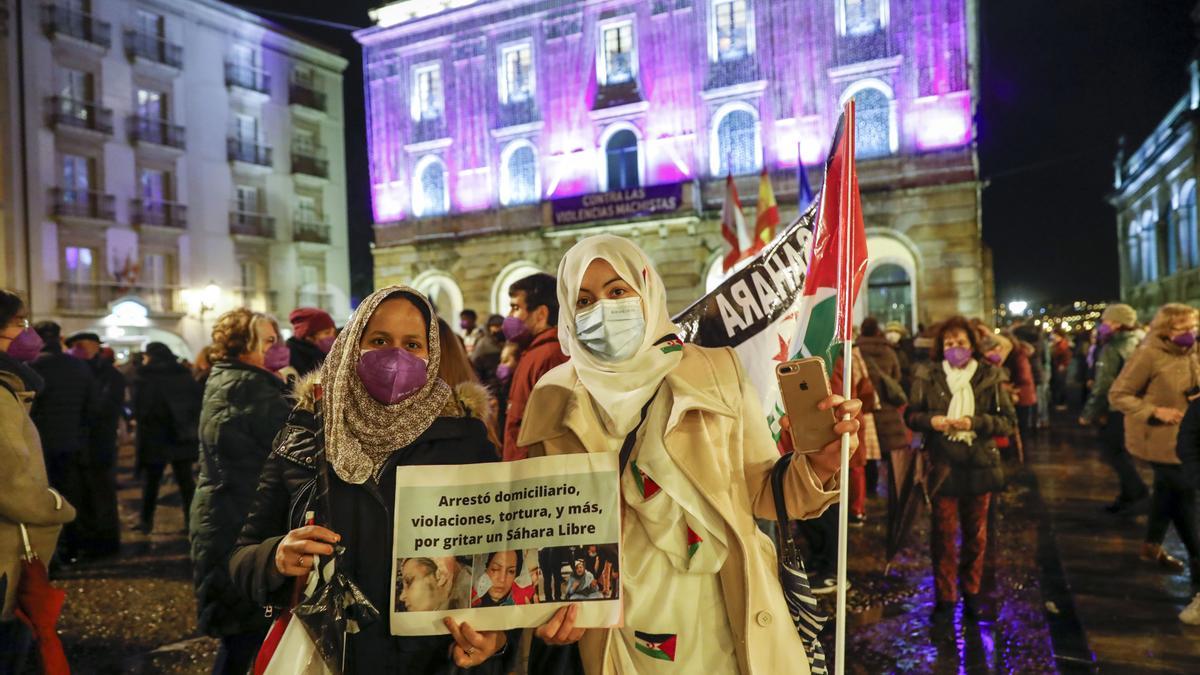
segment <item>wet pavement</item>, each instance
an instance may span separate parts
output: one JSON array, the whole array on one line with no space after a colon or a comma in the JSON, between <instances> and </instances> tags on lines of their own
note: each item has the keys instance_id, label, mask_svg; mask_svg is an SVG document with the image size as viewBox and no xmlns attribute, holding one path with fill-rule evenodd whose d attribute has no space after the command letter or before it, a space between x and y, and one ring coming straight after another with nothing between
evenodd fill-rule
<instances>
[{"instance_id":1,"label":"wet pavement","mask_svg":"<svg viewBox=\"0 0 1200 675\"><path fill-rule=\"evenodd\" d=\"M1009 461L1009 487L993 501L983 594L987 599L982 621L966 621L959 610L951 624L936 628L929 619L934 595L928 543L928 510L921 512L906 547L884 574L885 498L875 496L868 501L868 524L850 532L851 575L848 673L889 673L1200 672L1200 628L1184 626L1175 617L1188 600L1186 575L1164 575L1138 561L1137 553L1145 525L1145 512L1125 517L1111 517L1100 508L1110 500L1116 483L1093 449L1089 434L1065 423L1027 444L1027 467ZM155 531L147 536L132 531L141 497L133 473L132 448L124 448L118 479L122 520L126 525L120 557L85 563L58 572L56 579L69 593L59 628L75 673L207 673L216 652L216 641L196 634L189 560L179 498L173 482L164 485ZM833 624L823 633L827 654L834 650ZM1184 555L1172 533L1167 544L1176 556ZM822 599L832 614L833 594Z\"/></svg>"}]
</instances>

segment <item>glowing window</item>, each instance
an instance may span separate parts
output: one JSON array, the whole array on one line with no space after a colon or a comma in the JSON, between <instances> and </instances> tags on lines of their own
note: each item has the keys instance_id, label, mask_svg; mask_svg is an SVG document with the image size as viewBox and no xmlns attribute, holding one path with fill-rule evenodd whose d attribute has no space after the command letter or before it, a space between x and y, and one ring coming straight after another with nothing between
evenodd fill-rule
<instances>
[{"instance_id":1,"label":"glowing window","mask_svg":"<svg viewBox=\"0 0 1200 675\"><path fill-rule=\"evenodd\" d=\"M889 12L888 0L836 0L838 4L838 26L839 34L846 36L862 36L871 34L881 30L887 25Z\"/></svg>"},{"instance_id":2,"label":"glowing window","mask_svg":"<svg viewBox=\"0 0 1200 675\"><path fill-rule=\"evenodd\" d=\"M879 89L867 87L853 95L856 102L856 157L865 159L889 156L892 152L891 139L892 134L891 123L891 103L887 95Z\"/></svg>"},{"instance_id":3,"label":"glowing window","mask_svg":"<svg viewBox=\"0 0 1200 675\"><path fill-rule=\"evenodd\" d=\"M613 133L605 147L607 163L607 190L615 190L632 188L640 186L638 140L634 133L626 128Z\"/></svg>"},{"instance_id":4,"label":"glowing window","mask_svg":"<svg viewBox=\"0 0 1200 675\"><path fill-rule=\"evenodd\" d=\"M507 154L501 184L501 202L506 205L526 204L539 201L540 195L538 180L536 152L528 143L517 141Z\"/></svg>"},{"instance_id":5,"label":"glowing window","mask_svg":"<svg viewBox=\"0 0 1200 675\"><path fill-rule=\"evenodd\" d=\"M500 102L505 103L519 102L527 100L533 96L535 89L535 78L532 61L532 47L530 43L505 46L501 51Z\"/></svg>"},{"instance_id":6,"label":"glowing window","mask_svg":"<svg viewBox=\"0 0 1200 675\"><path fill-rule=\"evenodd\" d=\"M412 117L415 121L438 119L442 117L444 109L444 97L440 65L435 63L413 67L413 92L411 104L411 111Z\"/></svg>"},{"instance_id":7,"label":"glowing window","mask_svg":"<svg viewBox=\"0 0 1200 675\"><path fill-rule=\"evenodd\" d=\"M1181 192L1179 206L1175 214L1175 220L1178 230L1178 237L1181 247L1181 264L1187 268L1200 267L1200 233L1197 229L1197 206L1196 183L1193 179L1186 184Z\"/></svg>"},{"instance_id":8,"label":"glowing window","mask_svg":"<svg viewBox=\"0 0 1200 675\"><path fill-rule=\"evenodd\" d=\"M637 60L632 21L626 21L607 25L602 28L599 67L600 82L604 85L614 85L632 81L637 73Z\"/></svg>"},{"instance_id":9,"label":"glowing window","mask_svg":"<svg viewBox=\"0 0 1200 675\"><path fill-rule=\"evenodd\" d=\"M428 157L418 163L417 180L413 203L415 215L419 217L440 215L449 212L449 199L447 185L447 172L445 164L439 159L435 157Z\"/></svg>"},{"instance_id":10,"label":"glowing window","mask_svg":"<svg viewBox=\"0 0 1200 675\"><path fill-rule=\"evenodd\" d=\"M717 124L718 176L727 174L742 175L757 172L760 168L760 161L758 121L750 111L735 109L724 114Z\"/></svg>"},{"instance_id":11,"label":"glowing window","mask_svg":"<svg viewBox=\"0 0 1200 675\"><path fill-rule=\"evenodd\" d=\"M745 57L752 51L750 40L748 0L719 0L713 4L713 27L715 43L715 56L717 61L734 61Z\"/></svg>"}]
</instances>

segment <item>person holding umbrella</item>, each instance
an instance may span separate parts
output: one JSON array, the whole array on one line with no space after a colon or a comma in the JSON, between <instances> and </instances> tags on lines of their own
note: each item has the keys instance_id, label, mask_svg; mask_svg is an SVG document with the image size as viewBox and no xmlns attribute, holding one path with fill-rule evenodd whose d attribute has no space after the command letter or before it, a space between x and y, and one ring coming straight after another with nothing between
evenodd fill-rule
<instances>
[{"instance_id":1,"label":"person holding umbrella","mask_svg":"<svg viewBox=\"0 0 1200 675\"><path fill-rule=\"evenodd\" d=\"M25 303L14 293L0 288L0 468L0 568L0 673L22 672L32 636L26 624L16 617L19 590L22 602L21 609L28 619L32 610L26 603L34 597L31 575L44 581L45 569L38 560L24 560L27 538L29 547L46 561L54 553L62 525L75 519L75 509L49 486L39 435L28 413L32 401L42 387L42 378L26 364L40 353L42 343L36 333L30 328ZM34 624L40 628L47 622L35 619Z\"/></svg>"}]
</instances>

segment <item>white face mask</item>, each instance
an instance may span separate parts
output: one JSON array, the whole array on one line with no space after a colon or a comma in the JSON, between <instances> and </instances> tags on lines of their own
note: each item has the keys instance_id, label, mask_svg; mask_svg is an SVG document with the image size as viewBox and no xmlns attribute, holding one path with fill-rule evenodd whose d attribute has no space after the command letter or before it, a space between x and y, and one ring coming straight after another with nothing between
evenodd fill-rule
<instances>
[{"instance_id":1,"label":"white face mask","mask_svg":"<svg viewBox=\"0 0 1200 675\"><path fill-rule=\"evenodd\" d=\"M890 331L885 333L885 337L887 341L891 344L896 345L900 340L901 336L900 332Z\"/></svg>"},{"instance_id":2,"label":"white face mask","mask_svg":"<svg viewBox=\"0 0 1200 675\"><path fill-rule=\"evenodd\" d=\"M602 300L575 316L576 333L581 343L590 351L601 359L612 362L624 361L636 354L642 343L645 335L645 321L640 298L635 297L621 300Z\"/></svg>"}]
</instances>

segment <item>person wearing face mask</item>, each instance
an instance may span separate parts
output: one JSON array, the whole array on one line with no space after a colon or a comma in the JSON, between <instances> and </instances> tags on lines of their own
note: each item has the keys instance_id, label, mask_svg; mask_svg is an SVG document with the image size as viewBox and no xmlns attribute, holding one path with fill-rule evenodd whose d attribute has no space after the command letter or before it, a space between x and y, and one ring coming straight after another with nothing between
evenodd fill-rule
<instances>
[{"instance_id":1,"label":"person wearing face mask","mask_svg":"<svg viewBox=\"0 0 1200 675\"><path fill-rule=\"evenodd\" d=\"M505 340L502 329L504 317L497 315L492 315L487 321L484 332L474 344L473 348L469 353L469 358L479 377L480 381L495 392L496 370L499 364L501 351L505 345Z\"/></svg>"},{"instance_id":2,"label":"person wearing face mask","mask_svg":"<svg viewBox=\"0 0 1200 675\"><path fill-rule=\"evenodd\" d=\"M981 356L977 333L963 316L955 316L940 324L935 333L930 365L915 375L905 419L911 429L925 433L925 447L932 463L931 487L932 549L936 602L933 617L937 622L951 619L961 586L965 616L978 619L981 610L979 597L987 542L987 523L991 494L1005 486L1000 454L994 437L1007 437L1016 430L1016 416L1011 397L1003 387L1003 371ZM961 521L961 551L956 541Z\"/></svg>"},{"instance_id":3,"label":"person wearing face mask","mask_svg":"<svg viewBox=\"0 0 1200 675\"><path fill-rule=\"evenodd\" d=\"M468 308L460 312L459 319L459 327L461 331L462 341L463 346L469 356L473 355L476 347L479 342L487 337L488 333L484 328L478 326L478 315L476 311Z\"/></svg>"},{"instance_id":4,"label":"person wearing face mask","mask_svg":"<svg viewBox=\"0 0 1200 675\"><path fill-rule=\"evenodd\" d=\"M337 339L321 371L300 381L298 400L279 443L262 470L253 507L227 567L241 593L259 606L287 607L292 578L307 575L318 561L333 553L333 544L345 549L336 559L338 567L383 615L346 638L342 673L368 673L385 666L388 672L441 674L462 667L485 673L509 672L516 650L505 632L474 631L468 625L447 621L450 636L392 636L386 612L392 587L392 558L396 468L400 466L467 464L500 461L486 427L486 391L470 380L452 388L439 376L442 354L437 318L429 301L412 288L391 285L365 298ZM307 526L300 518L307 511L314 511L316 524Z\"/></svg>"},{"instance_id":5,"label":"person wearing face mask","mask_svg":"<svg viewBox=\"0 0 1200 675\"><path fill-rule=\"evenodd\" d=\"M25 673L25 663L30 650L32 634L27 625L14 614L22 572L23 543L20 526L25 526L32 547L46 563L53 556L62 526L75 518L75 510L49 483L38 431L29 415L29 407L44 385L43 379L28 365L41 351L42 341L29 325L26 305L16 293L0 288L0 469L0 579L6 579L0 594L0 673Z\"/></svg>"},{"instance_id":6,"label":"person wearing face mask","mask_svg":"<svg viewBox=\"0 0 1200 675\"><path fill-rule=\"evenodd\" d=\"M539 273L519 280L510 286L511 311L501 327L507 341L517 344L522 350L510 377L505 422L503 457L506 461L526 458L528 449L518 444L518 439L529 397L537 382L550 370L567 361L568 357L560 346L558 329L559 301L556 295L556 281L553 276Z\"/></svg>"},{"instance_id":7,"label":"person wearing face mask","mask_svg":"<svg viewBox=\"0 0 1200 675\"><path fill-rule=\"evenodd\" d=\"M1103 456L1118 478L1118 494L1113 503L1105 507L1106 512L1117 514L1128 511L1150 494L1125 446L1124 415L1109 405L1108 396L1112 385L1137 347L1138 340L1134 333L1137 323L1137 314L1130 305L1115 303L1107 306L1101 316L1101 323L1097 330L1097 343L1099 347L1094 383L1078 421L1084 427L1098 422L1100 426L1099 438Z\"/></svg>"},{"instance_id":8,"label":"person wearing face mask","mask_svg":"<svg viewBox=\"0 0 1200 675\"><path fill-rule=\"evenodd\" d=\"M331 316L321 309L308 307L294 309L288 317L293 329L293 335L286 341L290 351L289 363L295 370L299 378L319 369L330 349L336 336L336 326Z\"/></svg>"},{"instance_id":9,"label":"person wearing face mask","mask_svg":"<svg viewBox=\"0 0 1200 675\"><path fill-rule=\"evenodd\" d=\"M1151 323L1148 337L1132 354L1109 389L1108 400L1111 409L1124 414L1125 445L1131 455L1149 463L1153 471L1153 482L1147 531L1141 554L1142 559L1172 573L1184 572L1185 564L1167 553L1162 546L1168 527L1173 524L1180 539L1188 553L1193 590L1200 592L1200 540L1198 536L1195 509L1195 491L1185 478L1177 450L1177 436L1189 401L1200 397L1200 361L1197 356L1196 333L1200 321L1196 308L1169 302L1160 308Z\"/></svg>"},{"instance_id":10,"label":"person wearing face mask","mask_svg":"<svg viewBox=\"0 0 1200 675\"><path fill-rule=\"evenodd\" d=\"M548 373L534 389L519 441L533 456L628 450L619 482L623 502L621 587L623 626L609 629L576 629L577 606L564 607L535 632L534 644L578 645L585 673L789 673L804 675L809 672L804 646L789 617L779 580L775 553L757 527L755 517L774 521L777 515L769 474L780 457L756 393L733 349L708 349L680 342L668 311L664 283L644 252L628 240L610 234L585 238L568 251L559 265L557 297L567 315L559 324L562 343L572 360ZM838 497L839 440L795 458L784 477L783 500L792 519L819 517ZM833 431L852 434L851 452L856 448L860 403L831 396L820 404L840 418ZM659 643L673 635L681 646L670 662L647 653L646 641Z\"/></svg>"},{"instance_id":11,"label":"person wearing face mask","mask_svg":"<svg viewBox=\"0 0 1200 675\"><path fill-rule=\"evenodd\" d=\"M885 326L883 335L886 340L894 349L900 365L901 375L900 382L907 392L910 380L914 349L913 340L904 324L898 321L891 321Z\"/></svg>"},{"instance_id":12,"label":"person wearing face mask","mask_svg":"<svg viewBox=\"0 0 1200 675\"><path fill-rule=\"evenodd\" d=\"M225 567L239 531L251 507L259 477L274 440L288 418L289 406L284 396L284 382L275 372L288 365L288 350L282 344L274 318L241 307L219 316L212 330L212 370L204 388L199 424L200 474L190 511L189 530L199 627L203 633L222 639L212 672L245 674L270 624L259 606L237 591Z\"/></svg>"},{"instance_id":13,"label":"person wearing face mask","mask_svg":"<svg viewBox=\"0 0 1200 675\"><path fill-rule=\"evenodd\" d=\"M193 465L198 458L198 429L204 388L194 380L190 371L178 361L173 352L163 343L151 342L145 348L146 364L139 370L133 385L133 409L137 425L137 462L143 475L142 505L138 530L147 534L152 531L161 480L168 465L172 468L182 501L185 531L188 526L191 504L195 488Z\"/></svg>"}]
</instances>

